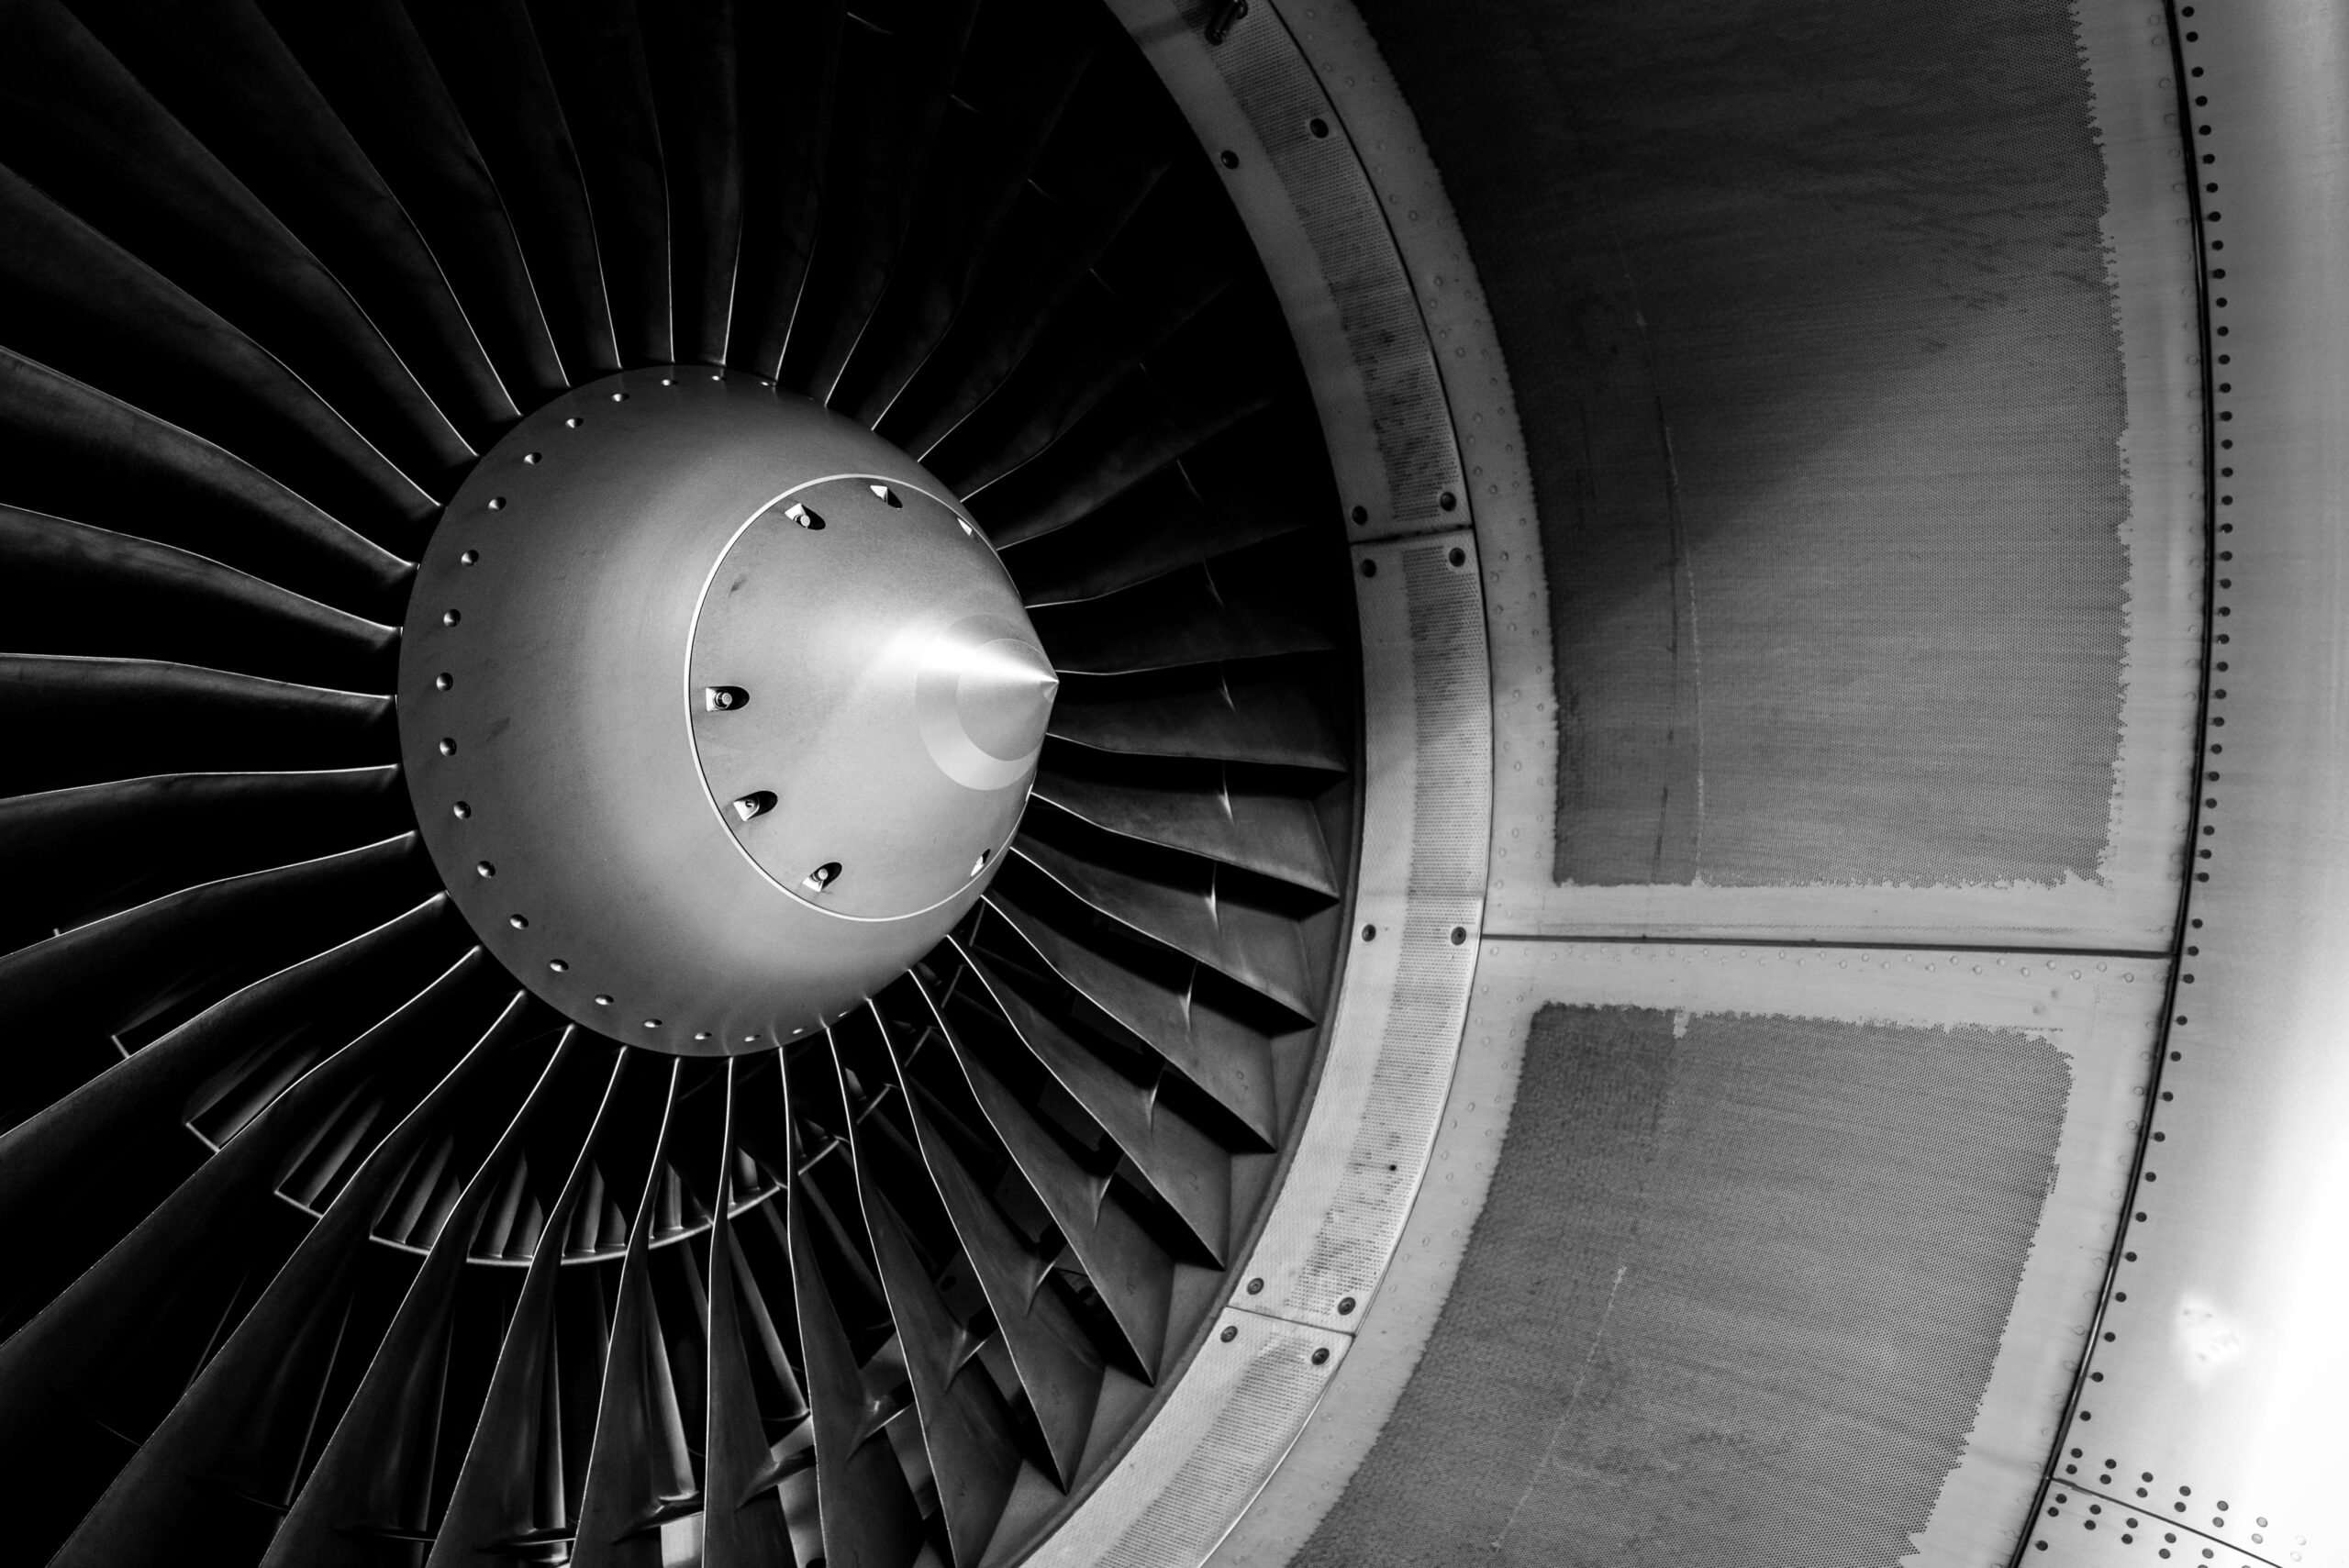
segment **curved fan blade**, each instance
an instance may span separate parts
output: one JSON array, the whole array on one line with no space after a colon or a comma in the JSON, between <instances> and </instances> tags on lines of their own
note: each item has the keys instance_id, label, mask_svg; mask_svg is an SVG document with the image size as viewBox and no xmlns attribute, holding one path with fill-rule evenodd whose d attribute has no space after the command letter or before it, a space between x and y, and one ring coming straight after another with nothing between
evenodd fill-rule
<instances>
[{"instance_id":1,"label":"curved fan blade","mask_svg":"<svg viewBox=\"0 0 2349 1568\"><path fill-rule=\"evenodd\" d=\"M179 662L235 673L322 682L363 690L388 687L393 680L399 629L349 615L184 550L83 525L0 506L0 555L12 568L0 585L0 615L11 627L17 651L113 654Z\"/></svg>"},{"instance_id":2,"label":"curved fan blade","mask_svg":"<svg viewBox=\"0 0 2349 1568\"><path fill-rule=\"evenodd\" d=\"M9 86L7 144L23 150L20 172L66 198L83 217L237 323L363 424L381 427L390 445L413 450L423 472L447 471L470 458L440 412L447 405L477 432L516 415L416 237L402 234L386 193L365 191L365 172L349 150L316 135L273 139L252 117L264 107L323 129L323 105L299 103L306 83L263 38L257 15L217 6L208 23L228 22L240 36L203 38L202 47L239 55L241 67L228 82L197 87L204 62L184 59L189 39L157 39L149 23L128 31L142 68L163 67L175 95L216 132L208 147L76 17L52 3L12 7L0 23L0 67ZM283 166L289 145L328 149L329 187L278 207L299 213L346 278L363 278L390 341L316 253L256 195L299 175ZM349 238L317 221L322 197L351 204ZM391 343L429 365L441 403L430 399ZM242 161L254 181L240 180L222 160L222 150ZM256 51L271 60L266 80L253 81Z\"/></svg>"},{"instance_id":3,"label":"curved fan blade","mask_svg":"<svg viewBox=\"0 0 2349 1568\"><path fill-rule=\"evenodd\" d=\"M172 419L274 473L377 539L409 537L432 516L433 497L273 354L179 286L83 222L15 172L0 168L0 335L14 349Z\"/></svg>"},{"instance_id":4,"label":"curved fan blade","mask_svg":"<svg viewBox=\"0 0 2349 1568\"><path fill-rule=\"evenodd\" d=\"M384 1190L446 1113L467 1099L487 1094L534 1023L525 996L513 992L484 1032L483 1005L510 983L476 957L395 1030L400 1048L445 1062L453 1040L477 1034L478 1040L363 1161L312 1229L55 1559L59 1564L124 1564L176 1560L182 1531L217 1517L221 1491L275 1508L298 1490L314 1459L318 1432L332 1426L324 1402L336 1392L334 1370L347 1354L365 1360L370 1329L381 1333L380 1301L363 1287L376 1256L367 1245L368 1228Z\"/></svg>"},{"instance_id":5,"label":"curved fan blade","mask_svg":"<svg viewBox=\"0 0 2349 1568\"><path fill-rule=\"evenodd\" d=\"M362 362L346 369L314 345L279 350L383 451L434 495L442 496L476 452L410 366L418 364L476 430L498 419L507 400L482 384L487 366L424 239L329 104L251 0L203 0L161 8L134 0L77 0L77 13L156 96L329 268L385 337L373 347L355 336L335 347Z\"/></svg>"},{"instance_id":6,"label":"curved fan blade","mask_svg":"<svg viewBox=\"0 0 2349 1568\"><path fill-rule=\"evenodd\" d=\"M0 459L5 459L8 501L192 550L348 610L397 613L412 568L406 561L335 520L261 468L160 418L0 346Z\"/></svg>"},{"instance_id":7,"label":"curved fan blade","mask_svg":"<svg viewBox=\"0 0 2349 1568\"><path fill-rule=\"evenodd\" d=\"M468 1127L476 1144L486 1135L495 1140L463 1184L357 1388L262 1561L269 1565L365 1563L373 1558L370 1539L415 1540L429 1536L430 1496L417 1482L434 1473L440 1404L447 1383L468 1240L509 1162L522 1157L525 1129L534 1116L544 1116L551 1090L565 1069L584 1055L605 1053L569 1029L512 1119ZM388 1169L389 1144L374 1157ZM518 1005L507 1019L528 1018Z\"/></svg>"},{"instance_id":8,"label":"curved fan blade","mask_svg":"<svg viewBox=\"0 0 2349 1568\"><path fill-rule=\"evenodd\" d=\"M594 223L601 271L623 363L665 363L677 359L672 321L669 198L657 117L635 6L621 0L573 0L565 4L536 4L531 15L563 112L572 126Z\"/></svg>"},{"instance_id":9,"label":"curved fan blade","mask_svg":"<svg viewBox=\"0 0 2349 1568\"><path fill-rule=\"evenodd\" d=\"M565 385L562 371L504 204L467 128L406 10L395 0L349 0L330 7L262 0L271 21L412 217L446 276L472 334L489 362L486 374L459 339L451 339L451 367L471 396L439 393L445 409L478 408L474 417L500 423ZM418 369L429 378L433 363L427 359ZM423 302L437 304L428 287Z\"/></svg>"},{"instance_id":10,"label":"curved fan blade","mask_svg":"<svg viewBox=\"0 0 2349 1568\"><path fill-rule=\"evenodd\" d=\"M14 795L162 772L365 766L395 760L390 698L324 689L172 663L79 656L0 654L0 717L17 740L0 769L0 787Z\"/></svg>"},{"instance_id":11,"label":"curved fan blade","mask_svg":"<svg viewBox=\"0 0 2349 1568\"><path fill-rule=\"evenodd\" d=\"M1228 762L1186 763L1161 758L1144 762L1067 748L1056 750L1037 779L1036 795L1069 814L1111 832L1208 858L1334 896L1340 892L1338 876L1314 803L1313 778Z\"/></svg>"},{"instance_id":12,"label":"curved fan blade","mask_svg":"<svg viewBox=\"0 0 2349 1568\"><path fill-rule=\"evenodd\" d=\"M144 777L0 799L0 872L15 895L0 910L0 952L17 948L172 891L391 838L413 825L395 766L310 772L176 774Z\"/></svg>"}]
</instances>

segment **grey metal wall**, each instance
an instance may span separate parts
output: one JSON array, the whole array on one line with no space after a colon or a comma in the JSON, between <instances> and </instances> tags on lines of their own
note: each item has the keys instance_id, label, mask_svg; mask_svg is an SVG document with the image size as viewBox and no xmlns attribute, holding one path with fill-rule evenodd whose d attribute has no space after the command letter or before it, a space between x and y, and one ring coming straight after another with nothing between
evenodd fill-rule
<instances>
[{"instance_id":1,"label":"grey metal wall","mask_svg":"<svg viewBox=\"0 0 2349 1568\"><path fill-rule=\"evenodd\" d=\"M1385 1562L1743 1564L1885 1564L1898 1559L1928 1525L1943 1480L1961 1460L2049 1189L2073 1075L2057 1048L2021 1031L1903 1027L1546 1004L1534 1014L1508 1145L1435 1338L1381 1441L1297 1562L1319 1568Z\"/></svg>"},{"instance_id":2,"label":"grey metal wall","mask_svg":"<svg viewBox=\"0 0 2349 1568\"><path fill-rule=\"evenodd\" d=\"M1553 875L1559 883L2054 882L2099 874L2117 740L2124 592L2121 348L2099 226L2106 203L2087 71L2065 8L2018 0L1916 7L1823 0L1762 7L1689 0L1630 6L1520 0L1471 9L1374 3L1364 8L1445 174L1505 339L1534 477L1549 581L1561 744Z\"/></svg>"},{"instance_id":3,"label":"grey metal wall","mask_svg":"<svg viewBox=\"0 0 2349 1568\"><path fill-rule=\"evenodd\" d=\"M2201 669L2200 340L2166 25L2107 4L2066 9L1988 0L1920 11L1831 0L1773 8L1688 3L1617 8L1568 1L1442 8L1369 3L1362 12L1443 178L1506 354L1537 522L1479 516L1495 653L1496 849L1476 990L1444 1131L1382 1299L1291 1462L1221 1551L1224 1563L1638 1562L1993 1563L2018 1551L2103 1291L2153 1074L2183 880ZM1541 605L1510 597L1538 561Z\"/></svg>"}]
</instances>

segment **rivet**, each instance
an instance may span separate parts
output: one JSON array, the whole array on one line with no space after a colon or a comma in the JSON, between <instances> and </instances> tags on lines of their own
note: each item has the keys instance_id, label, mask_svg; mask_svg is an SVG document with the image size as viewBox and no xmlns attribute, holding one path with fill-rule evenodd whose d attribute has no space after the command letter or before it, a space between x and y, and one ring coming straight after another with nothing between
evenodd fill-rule
<instances>
[{"instance_id":1,"label":"rivet","mask_svg":"<svg viewBox=\"0 0 2349 1568\"><path fill-rule=\"evenodd\" d=\"M662 377L660 384L664 386L669 386L674 384L674 378L670 377Z\"/></svg>"},{"instance_id":2,"label":"rivet","mask_svg":"<svg viewBox=\"0 0 2349 1568\"><path fill-rule=\"evenodd\" d=\"M1451 932L1450 939L1453 944L1457 946L1465 944L1467 937L1466 928L1455 926Z\"/></svg>"},{"instance_id":3,"label":"rivet","mask_svg":"<svg viewBox=\"0 0 2349 1568\"><path fill-rule=\"evenodd\" d=\"M1361 936L1363 940L1367 941L1374 940L1377 934L1377 927L1374 924L1366 924L1362 928Z\"/></svg>"},{"instance_id":4,"label":"rivet","mask_svg":"<svg viewBox=\"0 0 2349 1568\"><path fill-rule=\"evenodd\" d=\"M692 1038L696 1041L703 1041L711 1039L711 1031L707 1030L696 1031ZM719 379L714 375L712 379Z\"/></svg>"},{"instance_id":5,"label":"rivet","mask_svg":"<svg viewBox=\"0 0 2349 1568\"><path fill-rule=\"evenodd\" d=\"M1369 519L1369 515L1366 507L1358 505L1353 507L1350 514L1352 521L1358 526L1365 525Z\"/></svg>"},{"instance_id":6,"label":"rivet","mask_svg":"<svg viewBox=\"0 0 2349 1568\"><path fill-rule=\"evenodd\" d=\"M1361 574L1366 578L1375 577L1377 570L1377 562L1374 560L1365 560L1361 562L1360 570Z\"/></svg>"},{"instance_id":7,"label":"rivet","mask_svg":"<svg viewBox=\"0 0 2349 1568\"><path fill-rule=\"evenodd\" d=\"M607 994L596 995L593 999L596 1006L607 1006L611 1005L613 1000L612 996Z\"/></svg>"},{"instance_id":8,"label":"rivet","mask_svg":"<svg viewBox=\"0 0 2349 1568\"><path fill-rule=\"evenodd\" d=\"M757 1042L760 1037L757 1033L750 1033L742 1037L743 1043L750 1044ZM795 1033L799 1032L795 1029Z\"/></svg>"},{"instance_id":9,"label":"rivet","mask_svg":"<svg viewBox=\"0 0 2349 1568\"><path fill-rule=\"evenodd\" d=\"M1219 1337L1220 1340L1229 1343L1237 1338L1238 1332L1236 1327L1228 1326L1222 1329Z\"/></svg>"},{"instance_id":10,"label":"rivet","mask_svg":"<svg viewBox=\"0 0 2349 1568\"><path fill-rule=\"evenodd\" d=\"M460 564L468 565L476 563L481 556L478 549L469 549L462 553L460 557Z\"/></svg>"},{"instance_id":11,"label":"rivet","mask_svg":"<svg viewBox=\"0 0 2349 1568\"><path fill-rule=\"evenodd\" d=\"M441 691L451 690L453 685L453 675L446 672L437 674L434 681L435 688Z\"/></svg>"},{"instance_id":12,"label":"rivet","mask_svg":"<svg viewBox=\"0 0 2349 1568\"><path fill-rule=\"evenodd\" d=\"M1448 563L1455 569L1464 566L1466 560L1466 552L1459 547L1453 547L1447 553Z\"/></svg>"},{"instance_id":13,"label":"rivet","mask_svg":"<svg viewBox=\"0 0 2349 1568\"><path fill-rule=\"evenodd\" d=\"M610 400L616 402L626 401L629 395L624 392L615 392L610 395Z\"/></svg>"},{"instance_id":14,"label":"rivet","mask_svg":"<svg viewBox=\"0 0 2349 1568\"><path fill-rule=\"evenodd\" d=\"M460 624L462 617L461 612L453 608L444 612L442 618L443 625L452 627Z\"/></svg>"},{"instance_id":15,"label":"rivet","mask_svg":"<svg viewBox=\"0 0 2349 1568\"><path fill-rule=\"evenodd\" d=\"M1326 1363L1330 1358L1330 1351L1326 1347L1315 1349L1310 1357L1311 1363L1318 1366Z\"/></svg>"},{"instance_id":16,"label":"rivet","mask_svg":"<svg viewBox=\"0 0 2349 1568\"><path fill-rule=\"evenodd\" d=\"M548 967L551 972L558 973L567 973L570 967L566 960L556 959L549 962Z\"/></svg>"},{"instance_id":17,"label":"rivet","mask_svg":"<svg viewBox=\"0 0 2349 1568\"><path fill-rule=\"evenodd\" d=\"M1327 138L1330 133L1330 127L1324 119L1317 117L1308 121L1308 128L1312 135L1317 138Z\"/></svg>"},{"instance_id":18,"label":"rivet","mask_svg":"<svg viewBox=\"0 0 2349 1568\"><path fill-rule=\"evenodd\" d=\"M1247 1283L1246 1289L1250 1295L1259 1294L1264 1290L1264 1283L1261 1277L1252 1278Z\"/></svg>"},{"instance_id":19,"label":"rivet","mask_svg":"<svg viewBox=\"0 0 2349 1568\"><path fill-rule=\"evenodd\" d=\"M566 418L565 423L568 428L577 428L584 423L582 418L576 416Z\"/></svg>"},{"instance_id":20,"label":"rivet","mask_svg":"<svg viewBox=\"0 0 2349 1568\"><path fill-rule=\"evenodd\" d=\"M455 754L457 748L457 743L453 738L442 738L438 744L439 751L444 756L450 756Z\"/></svg>"},{"instance_id":21,"label":"rivet","mask_svg":"<svg viewBox=\"0 0 2349 1568\"><path fill-rule=\"evenodd\" d=\"M642 1027L647 1029L659 1029L662 1026L662 1020L655 1018L648 1018L643 1021Z\"/></svg>"},{"instance_id":22,"label":"rivet","mask_svg":"<svg viewBox=\"0 0 2349 1568\"><path fill-rule=\"evenodd\" d=\"M1455 509L1458 504L1456 495L1453 492L1446 490L1440 495L1438 502L1440 509L1448 512Z\"/></svg>"},{"instance_id":23,"label":"rivet","mask_svg":"<svg viewBox=\"0 0 2349 1568\"><path fill-rule=\"evenodd\" d=\"M484 861L477 863L476 870L478 875L484 879L494 877L496 873L496 869L494 863L487 861Z\"/></svg>"},{"instance_id":24,"label":"rivet","mask_svg":"<svg viewBox=\"0 0 2349 1568\"><path fill-rule=\"evenodd\" d=\"M453 804L451 810L452 815L459 819L468 818L472 814L472 809L469 803L461 800Z\"/></svg>"},{"instance_id":25,"label":"rivet","mask_svg":"<svg viewBox=\"0 0 2349 1568\"><path fill-rule=\"evenodd\" d=\"M518 913L509 917L509 925L517 930L529 929L529 921L526 917Z\"/></svg>"},{"instance_id":26,"label":"rivet","mask_svg":"<svg viewBox=\"0 0 2349 1568\"><path fill-rule=\"evenodd\" d=\"M1337 1305L1337 1310L1340 1316L1351 1315L1355 1309L1357 1304L1355 1298L1350 1296L1341 1298Z\"/></svg>"},{"instance_id":27,"label":"rivet","mask_svg":"<svg viewBox=\"0 0 2349 1568\"><path fill-rule=\"evenodd\" d=\"M1220 153L1219 160L1223 167L1229 170L1236 170L1240 165L1240 159L1236 151L1226 150Z\"/></svg>"},{"instance_id":28,"label":"rivet","mask_svg":"<svg viewBox=\"0 0 2349 1568\"><path fill-rule=\"evenodd\" d=\"M493 496L486 502L486 508L493 511L502 510L507 504L505 496Z\"/></svg>"},{"instance_id":29,"label":"rivet","mask_svg":"<svg viewBox=\"0 0 2349 1568\"><path fill-rule=\"evenodd\" d=\"M521 461L526 464L535 465L542 462L542 453L536 451L525 453Z\"/></svg>"}]
</instances>

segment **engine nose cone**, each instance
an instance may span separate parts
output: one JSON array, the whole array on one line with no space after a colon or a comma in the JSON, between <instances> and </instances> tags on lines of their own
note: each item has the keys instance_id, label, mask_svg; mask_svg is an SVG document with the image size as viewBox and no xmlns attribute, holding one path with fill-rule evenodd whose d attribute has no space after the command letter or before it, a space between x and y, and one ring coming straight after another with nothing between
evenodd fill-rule
<instances>
[{"instance_id":1,"label":"engine nose cone","mask_svg":"<svg viewBox=\"0 0 2349 1568\"><path fill-rule=\"evenodd\" d=\"M715 566L697 614L691 657L694 744L718 817L749 857L787 895L831 917L873 921L911 917L957 897L1010 835L1037 762L1055 677L992 550L952 506L903 482L857 473L789 489L746 523Z\"/></svg>"},{"instance_id":2,"label":"engine nose cone","mask_svg":"<svg viewBox=\"0 0 2349 1568\"><path fill-rule=\"evenodd\" d=\"M1058 681L1041 650L1002 617L976 615L943 630L926 650L918 694L921 731L931 758L942 774L969 789L991 790L1025 774L1036 760Z\"/></svg>"},{"instance_id":3,"label":"engine nose cone","mask_svg":"<svg viewBox=\"0 0 2349 1568\"><path fill-rule=\"evenodd\" d=\"M956 713L962 730L982 751L1000 761L1031 758L1041 744L1058 681L1041 650L1030 641L1000 637L971 650L961 658L956 688Z\"/></svg>"},{"instance_id":4,"label":"engine nose cone","mask_svg":"<svg viewBox=\"0 0 2349 1568\"><path fill-rule=\"evenodd\" d=\"M1034 773L1058 681L1000 561L940 483L861 427L748 378L686 369L628 373L576 390L509 432L458 492L421 565L402 651L402 751L427 843L456 902L497 957L566 1016L619 1040L698 1055L744 1051L803 1034L860 1002L928 950L975 900L1015 828Z\"/></svg>"}]
</instances>

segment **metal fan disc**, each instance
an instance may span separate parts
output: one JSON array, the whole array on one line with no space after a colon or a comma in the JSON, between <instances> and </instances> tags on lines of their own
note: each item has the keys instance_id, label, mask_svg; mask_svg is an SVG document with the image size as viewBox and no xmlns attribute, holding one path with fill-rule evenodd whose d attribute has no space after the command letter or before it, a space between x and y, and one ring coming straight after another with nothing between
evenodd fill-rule
<instances>
[{"instance_id":1,"label":"metal fan disc","mask_svg":"<svg viewBox=\"0 0 2349 1568\"><path fill-rule=\"evenodd\" d=\"M934 945L980 895L1019 819L1058 681L996 554L937 479L861 426L751 378L686 367L627 373L577 388L514 427L456 494L419 569L401 655L402 754L428 845L457 903L497 957L564 1015L614 1038L691 1055L740 1052L806 1033L861 1001Z\"/></svg>"}]
</instances>

